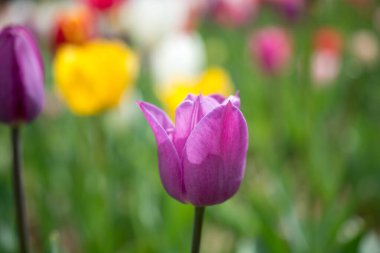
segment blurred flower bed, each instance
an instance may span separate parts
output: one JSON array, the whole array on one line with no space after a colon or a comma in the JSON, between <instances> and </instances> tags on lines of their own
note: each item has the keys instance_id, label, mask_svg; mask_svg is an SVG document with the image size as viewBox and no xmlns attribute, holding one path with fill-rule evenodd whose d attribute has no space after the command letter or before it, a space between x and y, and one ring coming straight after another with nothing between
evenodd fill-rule
<instances>
[{"instance_id":1,"label":"blurred flower bed","mask_svg":"<svg viewBox=\"0 0 380 253\"><path fill-rule=\"evenodd\" d=\"M241 98L241 108L249 126L249 146L245 177L237 195L223 205L207 208L202 245L203 252L261 252L345 252L380 253L380 105L380 68L379 55L380 5L374 0L195 0L80 0L74 1L0 1L0 28L9 24L24 24L34 33L44 54L46 77L46 102L42 117L23 131L24 153L24 174L28 214L34 252L64 253L171 252L188 252L191 235L193 208L174 201L163 191L158 173L156 147L153 136L135 102L142 99L162 106L172 118L175 109L188 93L208 95L216 92L227 96L238 92ZM16 242L10 168L8 129L0 126L0 253L16 253Z\"/></svg>"}]
</instances>

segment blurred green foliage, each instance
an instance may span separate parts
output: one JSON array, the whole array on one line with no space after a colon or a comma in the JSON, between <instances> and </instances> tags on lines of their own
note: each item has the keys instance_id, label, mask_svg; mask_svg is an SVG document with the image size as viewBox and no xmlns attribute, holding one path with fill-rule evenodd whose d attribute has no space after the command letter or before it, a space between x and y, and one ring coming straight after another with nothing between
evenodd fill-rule
<instances>
[{"instance_id":1,"label":"blurred green foliage","mask_svg":"<svg viewBox=\"0 0 380 253\"><path fill-rule=\"evenodd\" d=\"M221 205L207 208L202 245L203 252L241 253L320 252L358 252L360 244L367 233L380 228L380 83L380 64L368 69L358 64L345 53L341 75L332 86L318 89L311 85L309 60L312 46L312 33L318 27L328 25L336 27L347 37L360 28L372 29L372 17L338 1L321 1L298 23L284 25L291 29L296 48L292 66L285 74L275 77L266 77L252 65L247 48L247 38L251 30L264 25L284 22L267 9L251 24L250 28L234 29L223 28L207 20L201 24L200 31L206 43L209 65L220 64L228 69L242 100L242 110L248 121L250 136L246 175L240 190L234 198ZM107 125L104 116L78 118L65 111L53 117L45 115L33 124L23 128L24 160L24 174L29 222L34 252L61 253L175 252L188 252L190 247L193 210L191 206L180 204L168 196L161 185L158 173L155 141L148 125L140 114L117 131ZM0 134L0 252L9 253L16 252L16 243L11 178L8 128L1 126ZM148 70L143 65L137 87L145 100L156 103Z\"/></svg>"}]
</instances>

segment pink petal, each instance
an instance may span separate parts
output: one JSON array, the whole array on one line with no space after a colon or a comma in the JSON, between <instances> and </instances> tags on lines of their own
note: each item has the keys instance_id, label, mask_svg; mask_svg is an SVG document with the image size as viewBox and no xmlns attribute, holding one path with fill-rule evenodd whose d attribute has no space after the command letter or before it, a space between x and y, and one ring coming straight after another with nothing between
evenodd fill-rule
<instances>
[{"instance_id":1,"label":"pink petal","mask_svg":"<svg viewBox=\"0 0 380 253\"><path fill-rule=\"evenodd\" d=\"M228 101L231 101L233 105L240 109L240 98L238 90L235 95L232 95L226 98L223 96L219 94L214 94L209 96L216 100L219 104L223 104L226 105Z\"/></svg>"},{"instance_id":2,"label":"pink petal","mask_svg":"<svg viewBox=\"0 0 380 253\"><path fill-rule=\"evenodd\" d=\"M236 107L240 109L240 98L238 93L237 91L236 95L232 95L230 96L226 99L225 100L222 104L225 105L229 102L230 102Z\"/></svg>"},{"instance_id":3,"label":"pink petal","mask_svg":"<svg viewBox=\"0 0 380 253\"><path fill-rule=\"evenodd\" d=\"M217 102L221 104L225 101L225 97L219 94L213 94L211 95L209 96L213 98L217 101Z\"/></svg>"},{"instance_id":4,"label":"pink petal","mask_svg":"<svg viewBox=\"0 0 380 253\"><path fill-rule=\"evenodd\" d=\"M158 154L159 170L162 183L167 192L174 198L181 202L186 202L186 199L184 189L182 172L180 160L174 145L169 136L173 129L173 125L167 115L162 110L151 104L144 102L139 102L138 104L150 125L156 140L158 148Z\"/></svg>"},{"instance_id":5,"label":"pink petal","mask_svg":"<svg viewBox=\"0 0 380 253\"><path fill-rule=\"evenodd\" d=\"M247 124L241 111L230 102L217 108L202 119L190 135L187 140L184 150L183 164L184 182L187 197L191 203L197 206L213 205L224 202L235 194L239 187L243 177L245 169L246 154L248 147L248 133Z\"/></svg>"},{"instance_id":6,"label":"pink petal","mask_svg":"<svg viewBox=\"0 0 380 253\"><path fill-rule=\"evenodd\" d=\"M27 121L33 119L40 113L43 108L45 100L44 99L44 67L42 57L40 52L36 44L34 39L29 31L24 28L22 26L13 28L18 30L19 37L16 39L15 46L15 50L19 53L15 55L19 64L19 72L21 80L24 85L24 91L26 99L24 104L26 113Z\"/></svg>"},{"instance_id":7,"label":"pink petal","mask_svg":"<svg viewBox=\"0 0 380 253\"><path fill-rule=\"evenodd\" d=\"M195 102L195 100L199 97L197 96L192 94L188 94L186 98L185 97L184 101L189 101L187 100Z\"/></svg>"},{"instance_id":8,"label":"pink petal","mask_svg":"<svg viewBox=\"0 0 380 253\"><path fill-rule=\"evenodd\" d=\"M197 96L189 95L178 107L176 111L175 120L176 124L174 136L174 143L176 147L178 153L181 158L182 152L187 139L191 132L200 120L207 114L219 105L217 101L210 97L206 97L201 95Z\"/></svg>"}]
</instances>

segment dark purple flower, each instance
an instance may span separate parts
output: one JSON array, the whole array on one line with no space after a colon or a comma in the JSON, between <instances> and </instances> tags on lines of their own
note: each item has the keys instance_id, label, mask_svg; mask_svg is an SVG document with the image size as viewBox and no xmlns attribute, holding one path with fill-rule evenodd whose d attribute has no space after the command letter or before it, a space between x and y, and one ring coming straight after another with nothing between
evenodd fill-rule
<instances>
[{"instance_id":1,"label":"dark purple flower","mask_svg":"<svg viewBox=\"0 0 380 253\"><path fill-rule=\"evenodd\" d=\"M268 2L274 6L284 17L290 21L294 21L298 19L300 17L306 6L306 1L304 0L268 0Z\"/></svg>"},{"instance_id":2,"label":"dark purple flower","mask_svg":"<svg viewBox=\"0 0 380 253\"><path fill-rule=\"evenodd\" d=\"M174 198L183 203L190 203L196 206L204 206L222 203L233 196L237 191L244 176L246 157L248 145L248 133L247 124L240 109L240 99L236 95L222 100L220 96L197 96L189 95L177 108L175 116L175 126L164 112L155 106L145 102L138 103L153 131L158 147L158 154L160 177L167 192Z\"/></svg>"},{"instance_id":3,"label":"dark purple flower","mask_svg":"<svg viewBox=\"0 0 380 253\"><path fill-rule=\"evenodd\" d=\"M18 124L24 122L30 122L41 112L44 102L44 74L42 58L38 48L36 42L28 30L21 26L9 26L0 31L0 118L0 122L8 124Z\"/></svg>"}]
</instances>

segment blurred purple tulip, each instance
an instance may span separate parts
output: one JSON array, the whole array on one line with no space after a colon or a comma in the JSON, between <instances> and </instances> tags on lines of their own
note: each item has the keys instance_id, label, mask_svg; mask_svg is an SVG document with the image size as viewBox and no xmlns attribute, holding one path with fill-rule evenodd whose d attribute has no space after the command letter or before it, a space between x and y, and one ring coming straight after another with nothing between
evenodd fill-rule
<instances>
[{"instance_id":1,"label":"blurred purple tulip","mask_svg":"<svg viewBox=\"0 0 380 253\"><path fill-rule=\"evenodd\" d=\"M38 48L36 42L28 30L21 26L9 26L0 31L0 63L1 67L0 72L0 122L8 124L15 124L32 121L42 110L44 102L44 74L42 58Z\"/></svg>"},{"instance_id":2,"label":"blurred purple tulip","mask_svg":"<svg viewBox=\"0 0 380 253\"><path fill-rule=\"evenodd\" d=\"M301 14L305 8L306 6L306 1L304 0L268 0L268 2L274 6L283 16L289 20L296 20Z\"/></svg>"},{"instance_id":3,"label":"blurred purple tulip","mask_svg":"<svg viewBox=\"0 0 380 253\"><path fill-rule=\"evenodd\" d=\"M249 44L251 56L261 69L267 74L273 75L278 73L282 71L288 64L292 55L292 41L285 30L281 28L277 27L266 27L253 34L250 39Z\"/></svg>"},{"instance_id":4,"label":"blurred purple tulip","mask_svg":"<svg viewBox=\"0 0 380 253\"><path fill-rule=\"evenodd\" d=\"M196 206L205 206L219 204L232 197L237 191L244 176L246 157L248 145L248 133L247 124L240 109L240 97L232 96L226 99L219 95L205 96L190 95L177 107L174 125L165 112L153 105L145 102L138 103L153 131L158 147L158 154L160 177L167 192L174 198L183 203L190 203Z\"/></svg>"}]
</instances>

